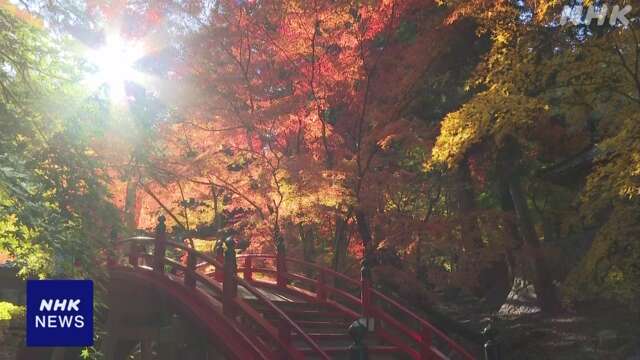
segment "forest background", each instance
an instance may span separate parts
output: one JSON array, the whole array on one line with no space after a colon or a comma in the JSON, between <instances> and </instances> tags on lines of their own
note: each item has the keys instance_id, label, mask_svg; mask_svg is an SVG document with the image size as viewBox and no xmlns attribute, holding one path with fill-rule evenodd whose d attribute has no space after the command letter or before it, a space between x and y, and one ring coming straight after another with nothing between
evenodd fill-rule
<instances>
[{"instance_id":1,"label":"forest background","mask_svg":"<svg viewBox=\"0 0 640 360\"><path fill-rule=\"evenodd\" d=\"M374 260L374 283L424 307L439 301L439 293L470 295L495 312L516 284L534 289L536 305L545 315L575 311L588 304L607 303L637 314L640 301L640 64L637 15L640 4L620 0L619 6L632 5L629 24L560 24L563 6L574 4L562 1L452 0L406 0L122 1L98 2L25 0L0 6L0 248L24 277L74 276L107 277L99 263L112 248L111 233L124 235L154 228L158 215L166 215L173 239L210 251L213 241L230 235L248 241L250 252L274 252L276 243L283 239L289 254L357 275L367 242ZM135 62L136 74L124 82L124 99L115 99L114 84L89 85L88 79L98 71L84 53L102 44L113 33L129 42L143 43L144 55ZM599 6L602 2L586 0L577 4Z\"/></svg>"}]
</instances>

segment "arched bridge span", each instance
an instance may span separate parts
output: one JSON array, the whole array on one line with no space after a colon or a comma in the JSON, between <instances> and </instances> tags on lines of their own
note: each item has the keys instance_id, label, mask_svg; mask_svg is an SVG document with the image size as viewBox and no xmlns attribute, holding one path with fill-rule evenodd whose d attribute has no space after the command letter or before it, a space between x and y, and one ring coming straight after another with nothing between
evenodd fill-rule
<instances>
[{"instance_id":1,"label":"arched bridge span","mask_svg":"<svg viewBox=\"0 0 640 360\"><path fill-rule=\"evenodd\" d=\"M182 319L198 330L209 347L194 358L201 359L340 359L360 358L366 352L369 359L475 359L470 353L440 330L393 299L372 287L368 278L357 280L319 265L284 256L284 251L278 254L236 254L233 242L227 242L226 250L218 249L215 256L204 254L183 244L166 240L163 225L154 237L136 237L117 242L124 259L110 258L109 263L113 287L128 283L130 287L151 289L167 302ZM107 337L104 348L107 360L117 359L120 352L136 348L141 359L174 358L162 353L175 353L177 345L163 347L160 333L152 342L153 336L141 336L136 346L133 335L126 341L117 335L128 332L116 315L109 316ZM115 291L110 301L117 303L120 298L122 309L130 298Z\"/></svg>"}]
</instances>

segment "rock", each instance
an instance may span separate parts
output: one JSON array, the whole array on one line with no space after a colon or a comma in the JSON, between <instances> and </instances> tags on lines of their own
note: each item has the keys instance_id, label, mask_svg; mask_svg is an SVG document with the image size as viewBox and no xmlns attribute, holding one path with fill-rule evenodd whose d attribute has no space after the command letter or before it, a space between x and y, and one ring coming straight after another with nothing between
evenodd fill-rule
<instances>
[{"instance_id":1,"label":"rock","mask_svg":"<svg viewBox=\"0 0 640 360\"><path fill-rule=\"evenodd\" d=\"M498 312L499 316L517 316L527 314L539 313L541 310L537 305L537 296L533 285L521 278L515 278L513 282L512 288L507 297L507 299Z\"/></svg>"}]
</instances>

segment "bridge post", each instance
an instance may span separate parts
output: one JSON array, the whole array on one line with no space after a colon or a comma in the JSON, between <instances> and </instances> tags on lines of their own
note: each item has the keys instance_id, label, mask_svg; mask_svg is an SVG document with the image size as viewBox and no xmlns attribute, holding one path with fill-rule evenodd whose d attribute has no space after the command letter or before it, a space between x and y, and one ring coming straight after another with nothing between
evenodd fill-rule
<instances>
[{"instance_id":1,"label":"bridge post","mask_svg":"<svg viewBox=\"0 0 640 360\"><path fill-rule=\"evenodd\" d=\"M421 359L428 360L435 359L433 354L432 347L433 342L432 333L431 329L427 326L423 325L421 330L421 334L420 351Z\"/></svg>"},{"instance_id":2,"label":"bridge post","mask_svg":"<svg viewBox=\"0 0 640 360\"><path fill-rule=\"evenodd\" d=\"M286 252L284 240L278 231L276 235L277 238L276 243L277 254L276 261L276 268L277 272L276 276L277 280L277 287L283 288L287 286L287 277L286 256Z\"/></svg>"},{"instance_id":3,"label":"bridge post","mask_svg":"<svg viewBox=\"0 0 640 360\"><path fill-rule=\"evenodd\" d=\"M164 265L166 250L166 232L165 217L161 215L158 218L158 223L155 229L154 252L154 262L153 267L155 272L162 274L164 273Z\"/></svg>"},{"instance_id":4,"label":"bridge post","mask_svg":"<svg viewBox=\"0 0 640 360\"><path fill-rule=\"evenodd\" d=\"M497 332L490 322L481 332L485 339L485 343L483 349L484 360L501 360L502 358L500 343L496 340Z\"/></svg>"},{"instance_id":5,"label":"bridge post","mask_svg":"<svg viewBox=\"0 0 640 360\"><path fill-rule=\"evenodd\" d=\"M317 284L316 295L317 300L323 302L325 301L327 297L326 290L326 274L324 269L320 267Z\"/></svg>"},{"instance_id":6,"label":"bridge post","mask_svg":"<svg viewBox=\"0 0 640 360\"><path fill-rule=\"evenodd\" d=\"M237 268L235 248L235 244L232 238L228 237L225 242L226 248L224 255L224 269L223 292L223 313L228 316L233 317L235 316L235 308L234 301L237 295Z\"/></svg>"},{"instance_id":7,"label":"bridge post","mask_svg":"<svg viewBox=\"0 0 640 360\"><path fill-rule=\"evenodd\" d=\"M353 344L349 348L349 360L369 360L367 345L363 342L367 332L367 327L362 323L362 319L357 319L349 326L348 331L353 340Z\"/></svg>"},{"instance_id":8,"label":"bridge post","mask_svg":"<svg viewBox=\"0 0 640 360\"><path fill-rule=\"evenodd\" d=\"M223 244L224 244L223 240L217 240L216 243L214 250L216 255L216 260L217 260L219 264L224 264L224 248ZM221 282L224 280L224 271L222 267L218 266L215 267L214 277L216 281Z\"/></svg>"},{"instance_id":9,"label":"bridge post","mask_svg":"<svg viewBox=\"0 0 640 360\"><path fill-rule=\"evenodd\" d=\"M247 281L251 281L253 280L252 275L253 270L252 267L252 257L251 255L247 255L244 259L244 279Z\"/></svg>"},{"instance_id":10,"label":"bridge post","mask_svg":"<svg viewBox=\"0 0 640 360\"><path fill-rule=\"evenodd\" d=\"M194 274L196 272L197 256L195 251L189 251L187 257L187 271L185 272L184 281L185 285L190 288L196 288L196 280Z\"/></svg>"},{"instance_id":11,"label":"bridge post","mask_svg":"<svg viewBox=\"0 0 640 360\"><path fill-rule=\"evenodd\" d=\"M369 258L370 256L365 248L365 253L362 260L361 269L361 293L362 313L363 317L367 318L367 322L370 314L371 292L371 271L369 262L370 262Z\"/></svg>"},{"instance_id":12,"label":"bridge post","mask_svg":"<svg viewBox=\"0 0 640 360\"><path fill-rule=\"evenodd\" d=\"M129 264L133 266L134 267L138 267L139 265L139 260L140 246L134 242L130 242L129 260Z\"/></svg>"}]
</instances>

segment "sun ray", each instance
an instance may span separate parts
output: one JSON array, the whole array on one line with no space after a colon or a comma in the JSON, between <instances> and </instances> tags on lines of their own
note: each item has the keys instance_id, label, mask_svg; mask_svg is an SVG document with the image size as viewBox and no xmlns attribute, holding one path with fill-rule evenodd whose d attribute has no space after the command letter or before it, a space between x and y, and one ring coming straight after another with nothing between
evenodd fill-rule
<instances>
[{"instance_id":1,"label":"sun ray","mask_svg":"<svg viewBox=\"0 0 640 360\"><path fill-rule=\"evenodd\" d=\"M110 97L112 101L118 104L124 104L126 100L125 83L134 79L137 71L134 67L136 62L145 55L143 46L138 42L125 40L116 33L109 33L106 37L105 44L97 49L88 51L87 56L88 60L97 67L97 71L89 81L98 85L107 84L109 88Z\"/></svg>"}]
</instances>

